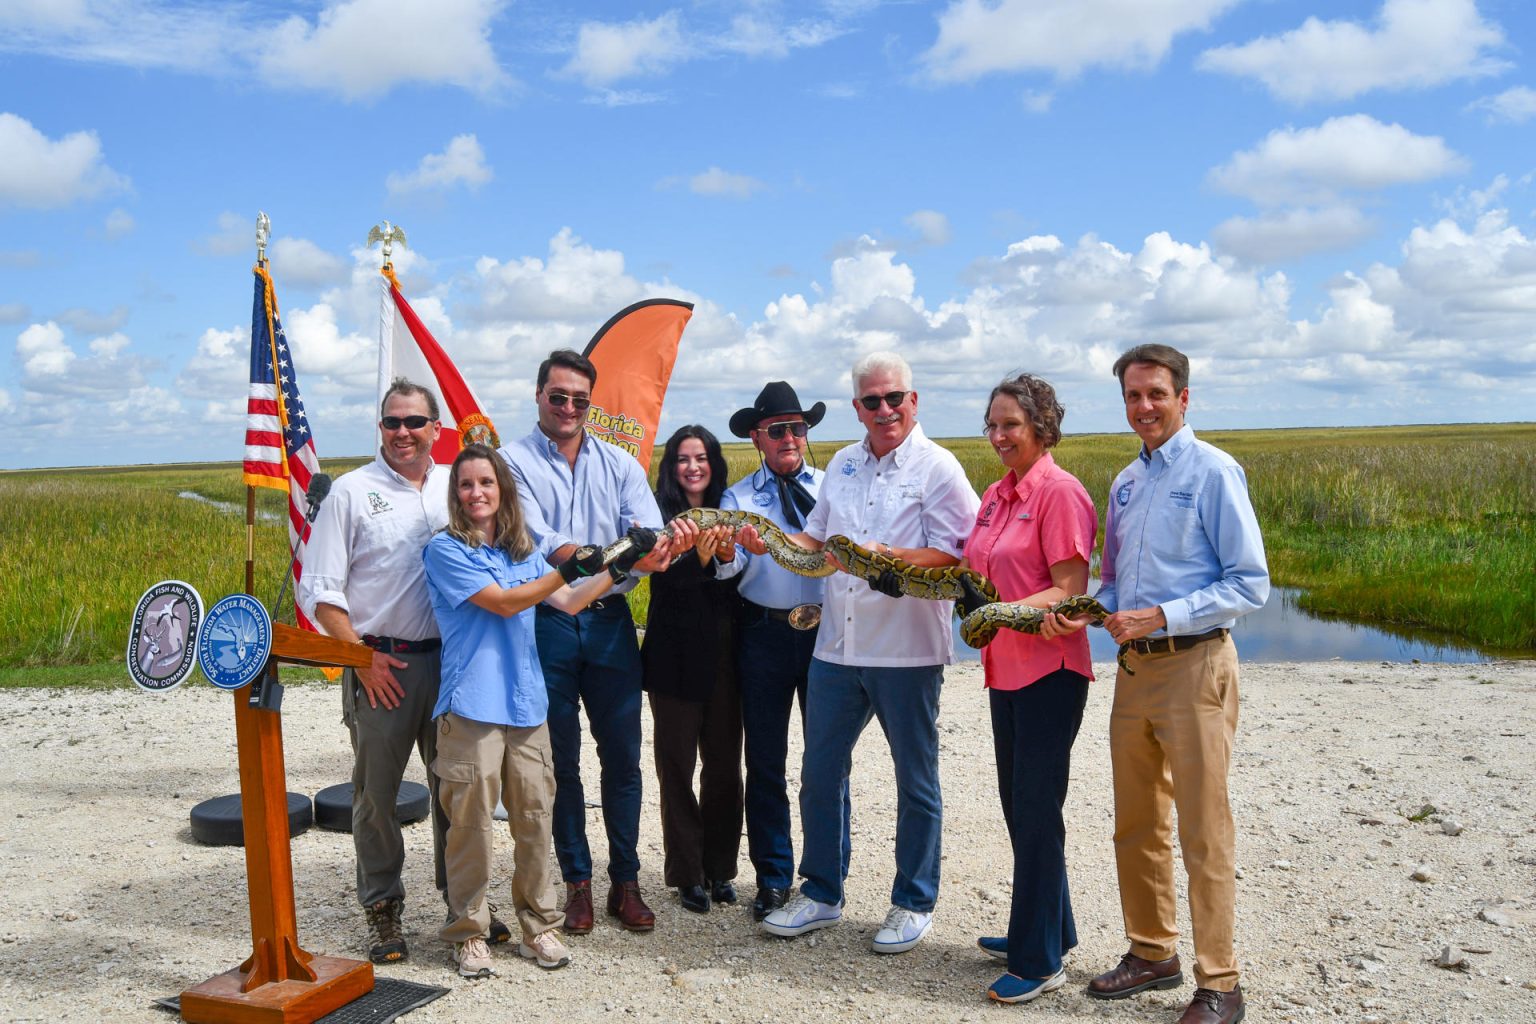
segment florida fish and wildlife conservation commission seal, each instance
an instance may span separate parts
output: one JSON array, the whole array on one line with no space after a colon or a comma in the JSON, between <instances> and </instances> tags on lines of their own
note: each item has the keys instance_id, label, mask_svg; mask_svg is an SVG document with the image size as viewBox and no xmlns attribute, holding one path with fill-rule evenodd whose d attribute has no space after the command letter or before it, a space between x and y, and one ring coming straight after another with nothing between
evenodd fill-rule
<instances>
[{"instance_id":1,"label":"florida fish and wildlife conservation commission seal","mask_svg":"<svg viewBox=\"0 0 1536 1024\"><path fill-rule=\"evenodd\" d=\"M269 614L257 599L248 594L233 594L221 599L209 609L197 644L199 661L205 675L214 685L227 690L238 689L250 683L260 674L270 655L272 647L272 626Z\"/></svg>"},{"instance_id":2,"label":"florida fish and wildlife conservation commission seal","mask_svg":"<svg viewBox=\"0 0 1536 1024\"><path fill-rule=\"evenodd\" d=\"M126 653L126 664L130 677L140 688L153 692L164 692L173 689L185 680L197 665L197 638L204 615L203 600L195 588L180 580L165 580L150 586L139 599L134 612Z\"/></svg>"}]
</instances>

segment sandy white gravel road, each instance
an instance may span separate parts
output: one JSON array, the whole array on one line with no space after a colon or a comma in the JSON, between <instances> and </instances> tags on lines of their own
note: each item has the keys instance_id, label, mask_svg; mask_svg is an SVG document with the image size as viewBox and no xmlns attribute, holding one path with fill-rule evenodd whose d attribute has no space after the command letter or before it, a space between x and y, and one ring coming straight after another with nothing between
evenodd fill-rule
<instances>
[{"instance_id":1,"label":"sandy white gravel road","mask_svg":"<svg viewBox=\"0 0 1536 1024\"><path fill-rule=\"evenodd\" d=\"M1536 662L1481 665L1337 663L1246 666L1233 783L1240 869L1237 933L1252 1021L1536 1022ZM452 987L450 994L405 1019L415 1022L477 1020L641 1021L1024 1020L1125 1022L1176 1019L1192 987L1109 1004L1087 1000L1081 986L1124 951L1114 880L1106 736L1112 665L1093 688L1075 757L1067 837L1081 945L1067 960L1068 987L1024 1008L989 1006L982 994L999 969L972 946L976 935L1005 928L1011 868L992 767L985 697L975 665L950 669L941 718L945 819L943 879L934 933L910 954L876 958L866 948L887 907L895 807L884 737L871 728L855 756L853 869L843 925L793 942L758 936L744 906L690 916L660 883L660 840L654 781L648 777L642 836L642 883L659 915L655 934L626 935L602 919L591 936L572 939L574 964L547 974L501 949L495 979L460 982L434 936L442 911L431 886L427 825L408 828L408 961L389 974ZM150 1002L237 964L249 951L241 850L200 846L191 840L186 815L196 801L237 789L230 697L203 685L157 696L130 690L0 690L0 1019L172 1021ZM314 951L361 956L364 928L353 896L350 836L313 829L293 842L301 942ZM289 789L311 793L347 777L349 756L335 688L312 683L288 689L284 710ZM1464 970L1431 963L1448 943L1466 951ZM1407 818L1428 803L1438 810L1416 823ZM1446 835L1443 818L1461 824L1460 835Z\"/></svg>"}]
</instances>

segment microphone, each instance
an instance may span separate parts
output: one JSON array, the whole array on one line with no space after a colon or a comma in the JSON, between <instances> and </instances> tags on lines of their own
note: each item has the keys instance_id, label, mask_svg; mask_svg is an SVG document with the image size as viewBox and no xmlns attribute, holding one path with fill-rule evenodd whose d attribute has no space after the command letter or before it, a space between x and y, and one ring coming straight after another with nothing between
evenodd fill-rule
<instances>
[{"instance_id":1,"label":"microphone","mask_svg":"<svg viewBox=\"0 0 1536 1024\"><path fill-rule=\"evenodd\" d=\"M321 471L312 477L305 494L307 509L304 518L306 529L301 531L301 541L306 541L308 536L307 526L313 523L318 513L320 506L327 496L332 486L332 477ZM292 581L294 567L298 558L298 550L295 551L273 609L274 619L279 615L288 585Z\"/></svg>"}]
</instances>

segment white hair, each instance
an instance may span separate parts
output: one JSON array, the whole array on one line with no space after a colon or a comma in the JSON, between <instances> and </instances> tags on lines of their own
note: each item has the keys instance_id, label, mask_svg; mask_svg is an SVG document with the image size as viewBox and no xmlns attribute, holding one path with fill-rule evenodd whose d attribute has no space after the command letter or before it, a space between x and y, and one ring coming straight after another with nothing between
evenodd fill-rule
<instances>
[{"instance_id":1,"label":"white hair","mask_svg":"<svg viewBox=\"0 0 1536 1024\"><path fill-rule=\"evenodd\" d=\"M908 363L897 353L886 351L876 351L862 356L853 366L851 374L854 393L853 397L857 398L863 381L878 372L889 372L897 375L901 390L912 390L912 372Z\"/></svg>"}]
</instances>

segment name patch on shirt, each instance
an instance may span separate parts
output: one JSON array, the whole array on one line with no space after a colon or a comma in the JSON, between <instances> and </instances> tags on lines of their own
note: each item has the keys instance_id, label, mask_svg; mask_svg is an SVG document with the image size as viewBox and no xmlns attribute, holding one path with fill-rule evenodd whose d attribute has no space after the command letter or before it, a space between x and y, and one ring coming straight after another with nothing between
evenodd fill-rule
<instances>
[{"instance_id":1,"label":"name patch on shirt","mask_svg":"<svg viewBox=\"0 0 1536 1024\"><path fill-rule=\"evenodd\" d=\"M924 498L924 488L921 483L909 482L900 485L900 495L902 499L920 501Z\"/></svg>"},{"instance_id":2,"label":"name patch on shirt","mask_svg":"<svg viewBox=\"0 0 1536 1024\"><path fill-rule=\"evenodd\" d=\"M1195 496L1193 492L1178 490L1171 490L1169 493L1169 498L1172 504L1178 507L1186 508L1190 508L1194 507Z\"/></svg>"},{"instance_id":3,"label":"name patch on shirt","mask_svg":"<svg viewBox=\"0 0 1536 1024\"><path fill-rule=\"evenodd\" d=\"M1115 497L1117 504L1121 507L1125 507L1129 501L1134 481L1128 481L1117 489Z\"/></svg>"},{"instance_id":4,"label":"name patch on shirt","mask_svg":"<svg viewBox=\"0 0 1536 1024\"><path fill-rule=\"evenodd\" d=\"M367 496L370 516L375 516L382 513L392 511L392 507L384 497L378 491L368 491Z\"/></svg>"}]
</instances>

